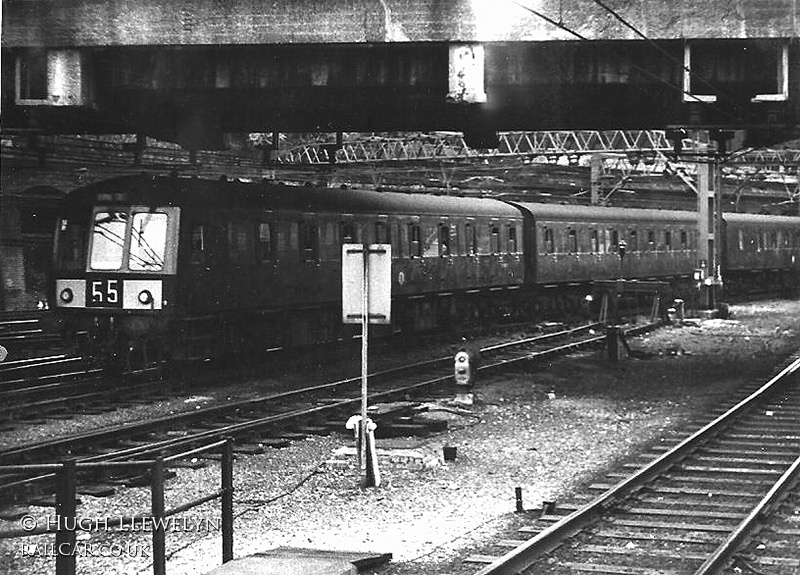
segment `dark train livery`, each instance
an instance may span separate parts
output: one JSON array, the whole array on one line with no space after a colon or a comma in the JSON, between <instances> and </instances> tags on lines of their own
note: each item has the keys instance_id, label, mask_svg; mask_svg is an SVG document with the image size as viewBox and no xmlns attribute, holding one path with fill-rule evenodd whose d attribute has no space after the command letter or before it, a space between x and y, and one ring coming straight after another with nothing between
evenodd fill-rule
<instances>
[{"instance_id":1,"label":"dark train livery","mask_svg":"<svg viewBox=\"0 0 800 575\"><path fill-rule=\"evenodd\" d=\"M499 317L541 317L546 306L570 305L589 292L592 280L619 278L659 278L689 286L696 263L696 216L693 212L571 206L440 196L146 176L128 176L74 190L63 201L56 237L52 307L66 336L86 332L94 353L131 362L159 358L198 359L334 340L349 333L341 321L341 243L390 243L392 247L393 330L411 332ZM735 282L767 282L788 287L800 285L800 218L731 214L726 216L725 279ZM620 259L618 247L625 240L626 256Z\"/></svg>"}]
</instances>

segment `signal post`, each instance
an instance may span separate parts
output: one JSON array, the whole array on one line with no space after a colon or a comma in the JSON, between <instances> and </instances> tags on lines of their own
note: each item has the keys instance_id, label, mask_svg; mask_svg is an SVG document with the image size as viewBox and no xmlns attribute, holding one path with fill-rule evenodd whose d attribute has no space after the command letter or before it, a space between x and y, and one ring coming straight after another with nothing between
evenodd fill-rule
<instances>
[{"instance_id":1,"label":"signal post","mask_svg":"<svg viewBox=\"0 0 800 575\"><path fill-rule=\"evenodd\" d=\"M722 195L721 158L726 154L727 142L735 135L731 132L723 131L712 131L711 138L717 142L717 151L710 157L708 162L698 164L697 190L698 236L697 254L698 265L695 271L695 279L701 292L700 304L707 309L715 309L723 283L721 267L722 237Z\"/></svg>"},{"instance_id":2,"label":"signal post","mask_svg":"<svg viewBox=\"0 0 800 575\"><path fill-rule=\"evenodd\" d=\"M364 485L368 487L380 486L380 480L374 436L375 424L367 417L368 343L368 327L370 323L379 324L391 324L391 244L342 244L342 314L344 323L360 323L362 336L361 371L361 412L357 427L357 447L359 466L365 473ZM355 423L352 418L348 424Z\"/></svg>"}]
</instances>

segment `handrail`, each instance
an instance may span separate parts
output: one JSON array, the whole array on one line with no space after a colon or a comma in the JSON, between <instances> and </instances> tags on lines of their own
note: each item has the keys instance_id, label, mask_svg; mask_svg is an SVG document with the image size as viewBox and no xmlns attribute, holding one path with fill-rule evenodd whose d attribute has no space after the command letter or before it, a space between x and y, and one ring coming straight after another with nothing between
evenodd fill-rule
<instances>
[{"instance_id":1,"label":"handrail","mask_svg":"<svg viewBox=\"0 0 800 575\"><path fill-rule=\"evenodd\" d=\"M77 531L87 532L123 528L127 525L148 525L152 528L153 548L153 575L166 575L166 558L165 545L167 518L183 512L216 499L221 499L222 563L233 560L233 440L228 438L174 455L144 460L96 462L78 462L73 459L54 464L20 465L0 466L0 473L56 473L56 512L54 518L49 518L45 524L40 526L35 518L28 516L33 521L23 523L20 528L0 532L0 539L21 538L52 533L56 536L55 552L57 575L76 575L76 559ZM91 519L78 517L76 513L77 501L77 477L79 472L126 469L149 469L151 477L151 514L142 514ZM221 489L169 509L164 506L164 494L165 470L172 461L218 450L221 454Z\"/></svg>"}]
</instances>

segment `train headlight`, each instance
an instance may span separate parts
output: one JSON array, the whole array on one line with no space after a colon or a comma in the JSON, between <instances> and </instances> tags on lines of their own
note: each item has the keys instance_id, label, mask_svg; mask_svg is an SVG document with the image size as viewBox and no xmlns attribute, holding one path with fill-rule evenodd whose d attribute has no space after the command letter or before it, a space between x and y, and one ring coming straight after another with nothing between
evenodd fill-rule
<instances>
[{"instance_id":1,"label":"train headlight","mask_svg":"<svg viewBox=\"0 0 800 575\"><path fill-rule=\"evenodd\" d=\"M153 303L153 296L150 291L145 289L141 291L138 295L138 300L141 304L146 305Z\"/></svg>"},{"instance_id":2,"label":"train headlight","mask_svg":"<svg viewBox=\"0 0 800 575\"><path fill-rule=\"evenodd\" d=\"M74 298L73 290L69 288L65 288L60 291L59 297L61 301L68 304L72 302Z\"/></svg>"}]
</instances>

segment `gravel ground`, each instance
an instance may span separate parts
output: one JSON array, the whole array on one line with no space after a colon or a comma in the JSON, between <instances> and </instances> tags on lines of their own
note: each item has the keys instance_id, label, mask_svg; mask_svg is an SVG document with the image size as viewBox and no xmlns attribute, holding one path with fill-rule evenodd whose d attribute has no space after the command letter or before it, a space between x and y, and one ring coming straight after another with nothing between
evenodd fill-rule
<instances>
[{"instance_id":1,"label":"gravel ground","mask_svg":"<svg viewBox=\"0 0 800 575\"><path fill-rule=\"evenodd\" d=\"M524 515L515 514L515 487L522 487L526 509L538 509L544 500L563 500L619 463L665 437L745 383L766 378L780 362L800 348L800 302L773 301L733 307L731 320L708 320L695 326L669 327L629 342L640 358L609 365L598 352L584 352L480 383L477 403L469 409L451 409L443 403L430 403L431 416L449 420L449 431L424 438L379 440L382 487L361 489L352 457L341 453L352 446L346 435L307 438L263 455L236 456L235 555L239 557L280 546L391 552L394 560L378 572L396 575L450 574L465 575L478 569L461 561L494 538L514 536L513 529L524 522ZM203 573L221 563L221 537L215 529L220 507L215 501L182 515L193 530L169 532L167 543L169 575ZM133 557L77 559L79 574L151 573L149 533L119 534L100 531L85 542L96 544L115 542L131 545ZM213 461L201 469L176 469L177 476L166 485L168 508L218 488L219 468ZM86 518L147 512L150 493L144 489L126 489L107 499L84 496L79 511ZM20 540L0 541L0 572L27 575L55 572L52 558L26 556ZM442 446L457 446L457 460L443 462ZM41 519L53 511L32 506L31 513ZM35 536L24 543L52 542L52 538ZM0 522L0 529L19 526Z\"/></svg>"}]
</instances>

